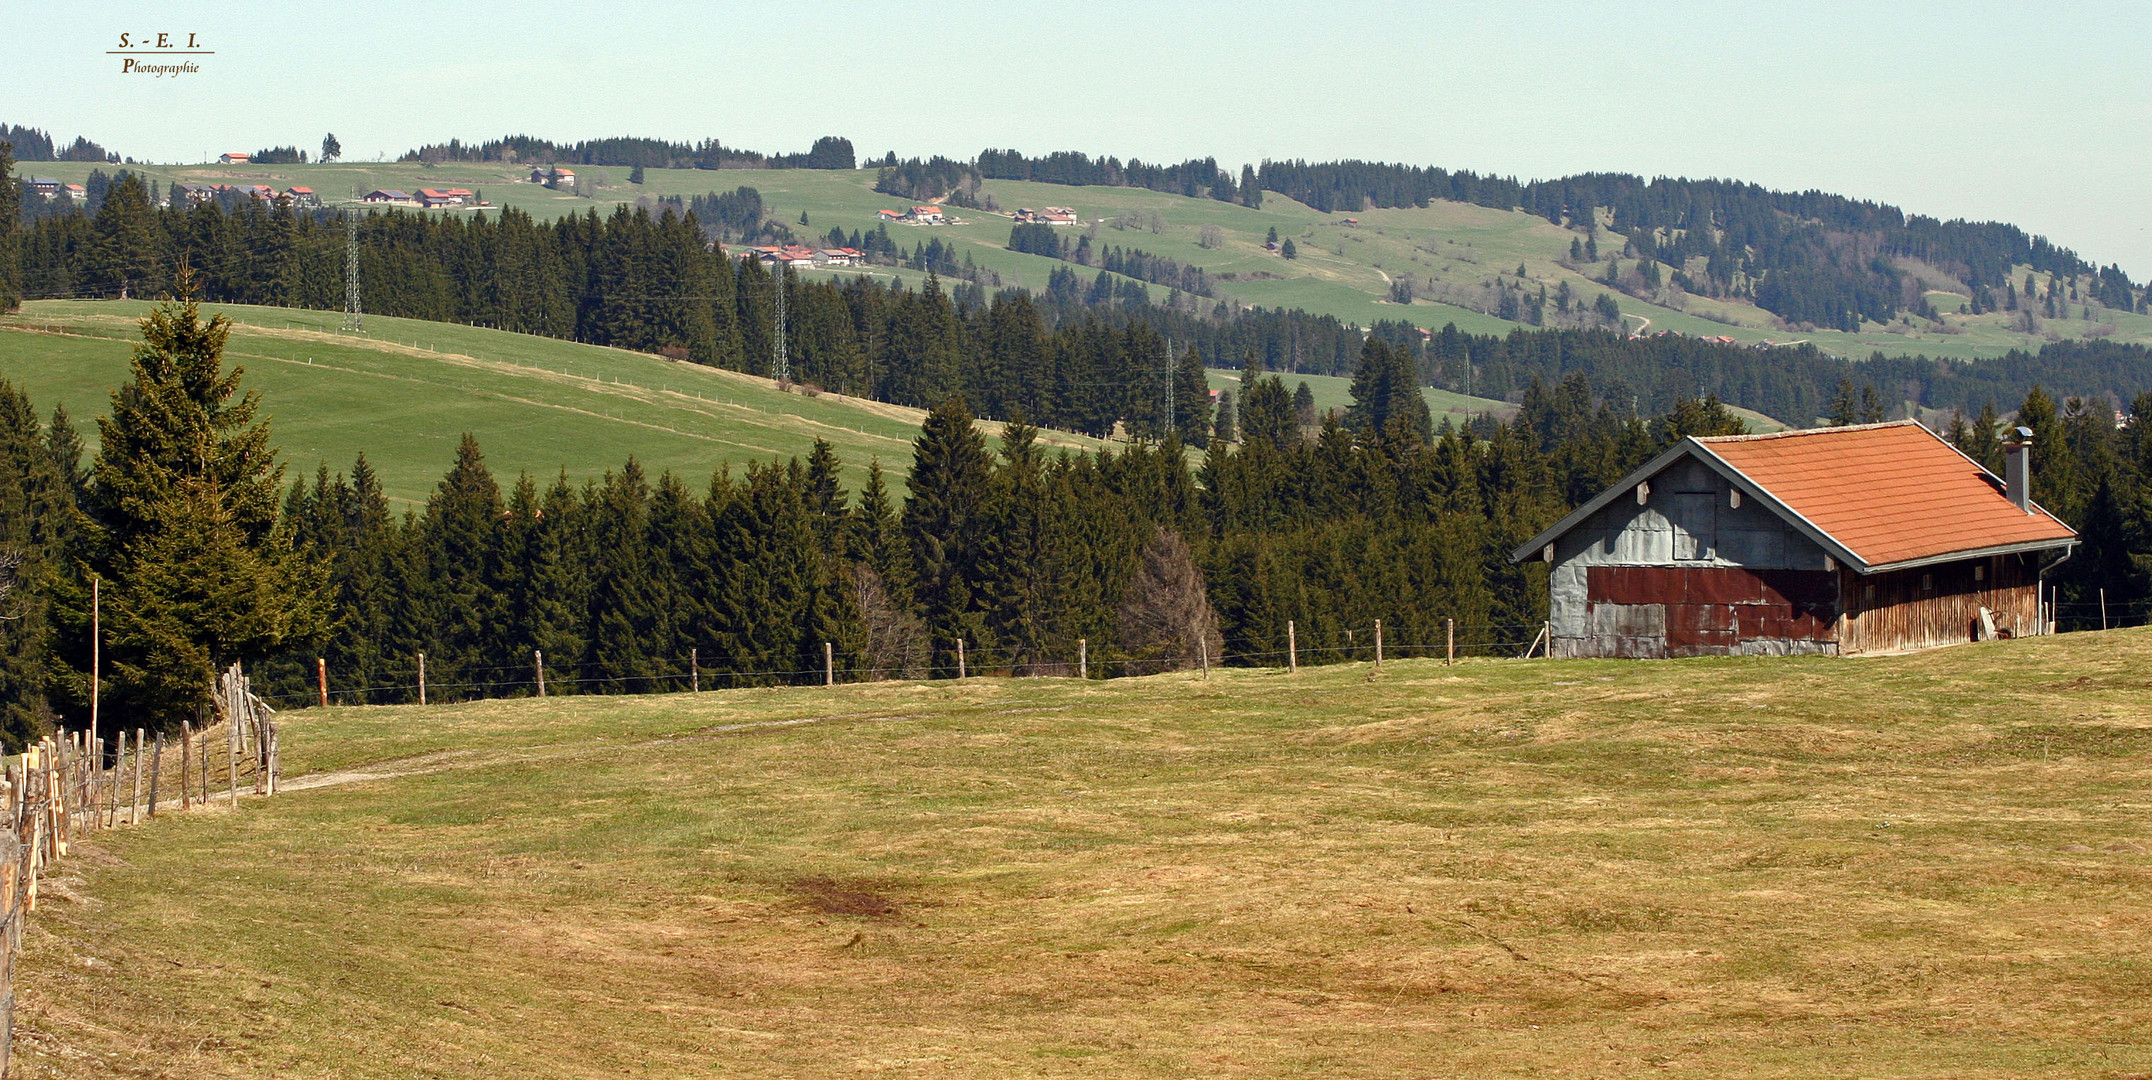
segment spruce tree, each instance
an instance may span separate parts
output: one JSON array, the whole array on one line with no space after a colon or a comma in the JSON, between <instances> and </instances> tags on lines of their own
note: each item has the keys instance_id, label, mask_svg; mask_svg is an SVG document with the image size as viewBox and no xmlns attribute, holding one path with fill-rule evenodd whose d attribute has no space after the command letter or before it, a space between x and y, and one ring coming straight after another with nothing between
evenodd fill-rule
<instances>
[{"instance_id":1,"label":"spruce tree","mask_svg":"<svg viewBox=\"0 0 2152 1080\"><path fill-rule=\"evenodd\" d=\"M100 419L100 450L92 470L76 576L67 591L69 631L80 639L63 652L70 664L87 665L89 574L102 578L106 706L123 724L172 728L207 700L215 670L235 661L253 660L325 634L331 607L324 567L295 551L290 523L279 514L282 472L256 392L240 393L241 370L221 364L230 322L220 315L204 323L192 296L192 277L181 275L182 301L162 304L141 322L144 342L133 351L131 380L113 393L110 416Z\"/></svg>"},{"instance_id":2,"label":"spruce tree","mask_svg":"<svg viewBox=\"0 0 2152 1080\"><path fill-rule=\"evenodd\" d=\"M417 595L409 599L419 615L417 623L432 675L442 685L485 682L510 660L504 633L507 604L500 590L504 506L498 484L487 468L475 436L463 434L454 463L428 502L420 534L420 561L425 575Z\"/></svg>"},{"instance_id":3,"label":"spruce tree","mask_svg":"<svg viewBox=\"0 0 2152 1080\"><path fill-rule=\"evenodd\" d=\"M50 604L51 581L61 561L73 507L73 494L48 453L28 398L6 381L0 379L0 740L9 752L19 752L25 744L52 729L51 710L47 704L46 655L51 643Z\"/></svg>"},{"instance_id":4,"label":"spruce tree","mask_svg":"<svg viewBox=\"0 0 2152 1080\"><path fill-rule=\"evenodd\" d=\"M18 308L23 297L20 220L21 216L20 189L13 175L14 163L12 143L0 140L0 313L12 312Z\"/></svg>"},{"instance_id":5,"label":"spruce tree","mask_svg":"<svg viewBox=\"0 0 2152 1080\"><path fill-rule=\"evenodd\" d=\"M963 639L975 650L985 645L985 627L973 577L981 537L979 527L989 499L992 462L983 440L961 398L951 397L929 412L917 441L902 525L914 559L915 591L931 635L932 664L937 671L955 671L957 641Z\"/></svg>"},{"instance_id":6,"label":"spruce tree","mask_svg":"<svg viewBox=\"0 0 2152 1080\"><path fill-rule=\"evenodd\" d=\"M141 180L130 172L109 188L93 220L89 269L90 284L112 296L148 298L165 282L158 263L159 240L156 219Z\"/></svg>"}]
</instances>

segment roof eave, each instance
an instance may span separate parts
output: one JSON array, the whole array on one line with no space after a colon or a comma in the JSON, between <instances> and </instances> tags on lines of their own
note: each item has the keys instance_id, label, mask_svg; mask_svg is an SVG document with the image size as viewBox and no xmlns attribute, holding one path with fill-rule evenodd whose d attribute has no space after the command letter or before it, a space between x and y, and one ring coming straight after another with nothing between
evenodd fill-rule
<instances>
[{"instance_id":1,"label":"roof eave","mask_svg":"<svg viewBox=\"0 0 2152 1080\"><path fill-rule=\"evenodd\" d=\"M1858 571L1864 575L1901 570L1914 569L1971 559L2074 547L2083 541L2073 535L2067 538L2051 538L1956 551L1873 565Z\"/></svg>"}]
</instances>

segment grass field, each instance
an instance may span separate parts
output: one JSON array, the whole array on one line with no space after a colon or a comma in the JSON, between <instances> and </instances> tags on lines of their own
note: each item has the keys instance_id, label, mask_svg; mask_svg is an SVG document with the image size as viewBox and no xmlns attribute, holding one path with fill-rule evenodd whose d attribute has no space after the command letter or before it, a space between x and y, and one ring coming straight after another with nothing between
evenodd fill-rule
<instances>
[{"instance_id":1,"label":"grass field","mask_svg":"<svg viewBox=\"0 0 2152 1080\"><path fill-rule=\"evenodd\" d=\"M1436 330L1450 321L1474 333L1506 333L1515 323L1423 297L1409 306L1386 301L1393 276L1409 276L1451 287L1472 288L1525 271L1527 286L1554 289L1567 282L1586 305L1602 292L1605 264L1566 265L1569 242L1580 235L1529 214L1440 201L1428 207L1325 213L1270 192L1259 209L1138 189L989 181L985 188L1006 209L1072 204L1086 222L1155 214L1160 226L1103 227L1097 243L1133 247L1238 278L1217 284L1218 295L1245 303L1302 309L1362 325L1393 318ZM805 235L873 228L876 209L901 207L906 201L873 192L874 170L646 170L644 185L627 184L628 168L598 166L577 169L594 186L588 198L527 183L528 167L451 162L427 165L366 163L276 166L137 166L157 181L306 184L331 201L379 187L470 186L497 206L514 206L544 220L634 202L640 195L698 195L745 185L761 191L769 216ZM1631 330L1731 337L1743 342L1806 341L1837 355L1863 359L1877 350L1964 359L2035 347L2050 339L2103 336L2122 341L2152 342L2152 316L2103 311L2096 322L2073 317L2042 322L2034 334L2013 327L2015 313L1963 314L1963 295L1939 289L1929 296L1948 315L1944 325L1868 325L1859 332L1796 332L1746 301L1689 297L1657 303L1616 293ZM937 236L1009 280L1041 287L1056 261L1005 250L1010 221L1006 214L954 210L962 224L892 230L903 247ZM39 162L23 166L25 173L80 183L95 164ZM1290 262L1261 248L1269 229L1294 240L1301 257ZM1209 249L1198 244L1205 226L1217 227L1222 243ZM1914 273L1941 278L1942 272L1916 265Z\"/></svg>"},{"instance_id":2,"label":"grass field","mask_svg":"<svg viewBox=\"0 0 2152 1080\"><path fill-rule=\"evenodd\" d=\"M295 309L204 305L239 320L225 357L246 370L244 386L260 390L285 462L293 473L311 474L319 462L345 472L363 450L394 500L422 502L450 465L462 432L475 432L497 478L507 485L524 470L543 483L564 468L577 481L616 469L634 454L652 474L670 469L698 490L721 465L805 455L817 436L834 444L855 491L877 455L901 487L923 411L854 398L780 392L770 380L626 351L453 324L367 316L365 337L340 332L342 314ZM108 412L110 392L128 377L128 361L147 302L33 300L17 315L0 317L0 375L22 387L42 411L63 402L93 448L96 417ZM1093 449L1099 441L1057 432L1040 433L1048 445Z\"/></svg>"},{"instance_id":3,"label":"grass field","mask_svg":"<svg viewBox=\"0 0 2152 1080\"><path fill-rule=\"evenodd\" d=\"M1901 658L1393 663L1086 683L1003 679L286 713L287 793L101 835L49 876L17 973L17 1050L30 1077L1223 1076L2141 1077L2152 1071L2152 799L2152 631L2121 631L1969 646Z\"/></svg>"}]
</instances>

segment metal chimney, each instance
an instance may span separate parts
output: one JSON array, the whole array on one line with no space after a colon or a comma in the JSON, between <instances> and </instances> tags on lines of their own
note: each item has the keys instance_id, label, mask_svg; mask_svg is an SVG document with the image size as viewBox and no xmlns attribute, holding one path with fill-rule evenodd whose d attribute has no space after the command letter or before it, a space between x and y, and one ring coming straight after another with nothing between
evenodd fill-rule
<instances>
[{"instance_id":1,"label":"metal chimney","mask_svg":"<svg viewBox=\"0 0 2152 1080\"><path fill-rule=\"evenodd\" d=\"M2019 426L2009 429L2002 437L2006 453L2005 481L2007 498L2022 511L2032 514L2030 452L2034 432L2029 428Z\"/></svg>"}]
</instances>

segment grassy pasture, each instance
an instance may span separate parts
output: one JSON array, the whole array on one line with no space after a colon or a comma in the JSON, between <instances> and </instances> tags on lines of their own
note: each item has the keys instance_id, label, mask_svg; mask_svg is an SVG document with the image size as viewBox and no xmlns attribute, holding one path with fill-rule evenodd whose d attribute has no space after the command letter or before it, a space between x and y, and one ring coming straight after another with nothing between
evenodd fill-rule
<instances>
[{"instance_id":1,"label":"grassy pasture","mask_svg":"<svg viewBox=\"0 0 2152 1080\"><path fill-rule=\"evenodd\" d=\"M1138 248L1239 278L1217 284L1218 295L1251 304L1300 308L1360 325L1396 318L1436 330L1449 321L1474 333L1505 333L1516 324L1423 297L1407 307L1387 302L1391 277L1404 274L1465 287L1513 275L1524 265L1529 287L1569 285L1587 305L1603 291L1605 264L1565 265L1572 232L1525 213L1453 203L1326 214L1272 192L1257 211L1211 200L1136 189L989 181L985 187L1005 208L1073 205L1085 221L1155 213L1164 227L1103 228L1098 243ZM751 185L762 193L769 215L806 236L874 227L876 209L901 207L906 201L873 192L874 170L646 170L644 185L629 185L627 167L577 167L594 185L588 198L525 183L529 168L492 163L397 164L348 162L325 165L151 165L134 167L161 182L305 184L332 202L377 187L471 187L497 206L513 206L544 220L595 210L602 215L645 194L690 196ZM1685 311L1616 293L1630 328L1734 338L1742 342L1807 341L1836 354L1860 359L1877 350L1961 359L1996 355L2056 338L2107 336L2123 341L2152 342L2152 317L2106 312L2097 323L2080 318L2045 320L2031 334L2014 325L2015 312L1965 315L1942 293L1936 306L1950 314L1945 328L1869 325L1858 332L1797 332L1778 326L1772 315L1742 301L1688 297ZM904 248L935 235L1012 281L1041 286L1056 261L1007 251L1008 216L956 210L962 224L892 230ZM80 182L96 164L43 162L24 165L24 173ZM1295 240L1300 258L1289 261L1261 249L1268 229ZM1223 246L1206 249L1197 244L1205 226L1219 228ZM1915 265L1924 280L1942 272Z\"/></svg>"},{"instance_id":2,"label":"grassy pasture","mask_svg":"<svg viewBox=\"0 0 2152 1080\"><path fill-rule=\"evenodd\" d=\"M310 474L320 462L344 472L363 450L393 499L423 501L450 464L462 432L477 433L493 472L507 485L523 470L544 484L564 468L576 481L618 469L632 453L652 474L670 469L699 489L718 466L805 455L817 436L835 445L855 491L876 455L900 485L923 411L854 398L779 392L770 380L633 352L460 325L367 316L365 337L341 333L342 313L279 308L204 305L238 319L226 360L246 368L245 387L260 390L288 469ZM42 410L63 402L93 447L112 390L128 377L128 361L147 302L33 300L17 315L0 317L0 375L23 387ZM1097 439L1042 431L1042 441L1074 449L1097 447Z\"/></svg>"},{"instance_id":3,"label":"grassy pasture","mask_svg":"<svg viewBox=\"0 0 2152 1080\"><path fill-rule=\"evenodd\" d=\"M2152 925L2143 904L2152 879L2151 631L1982 644L1892 659L1393 663L1086 683L1003 679L287 713L287 794L99 836L49 880L17 974L19 1050L32 1077L957 1076L2141 1076L2152 1070Z\"/></svg>"}]
</instances>

